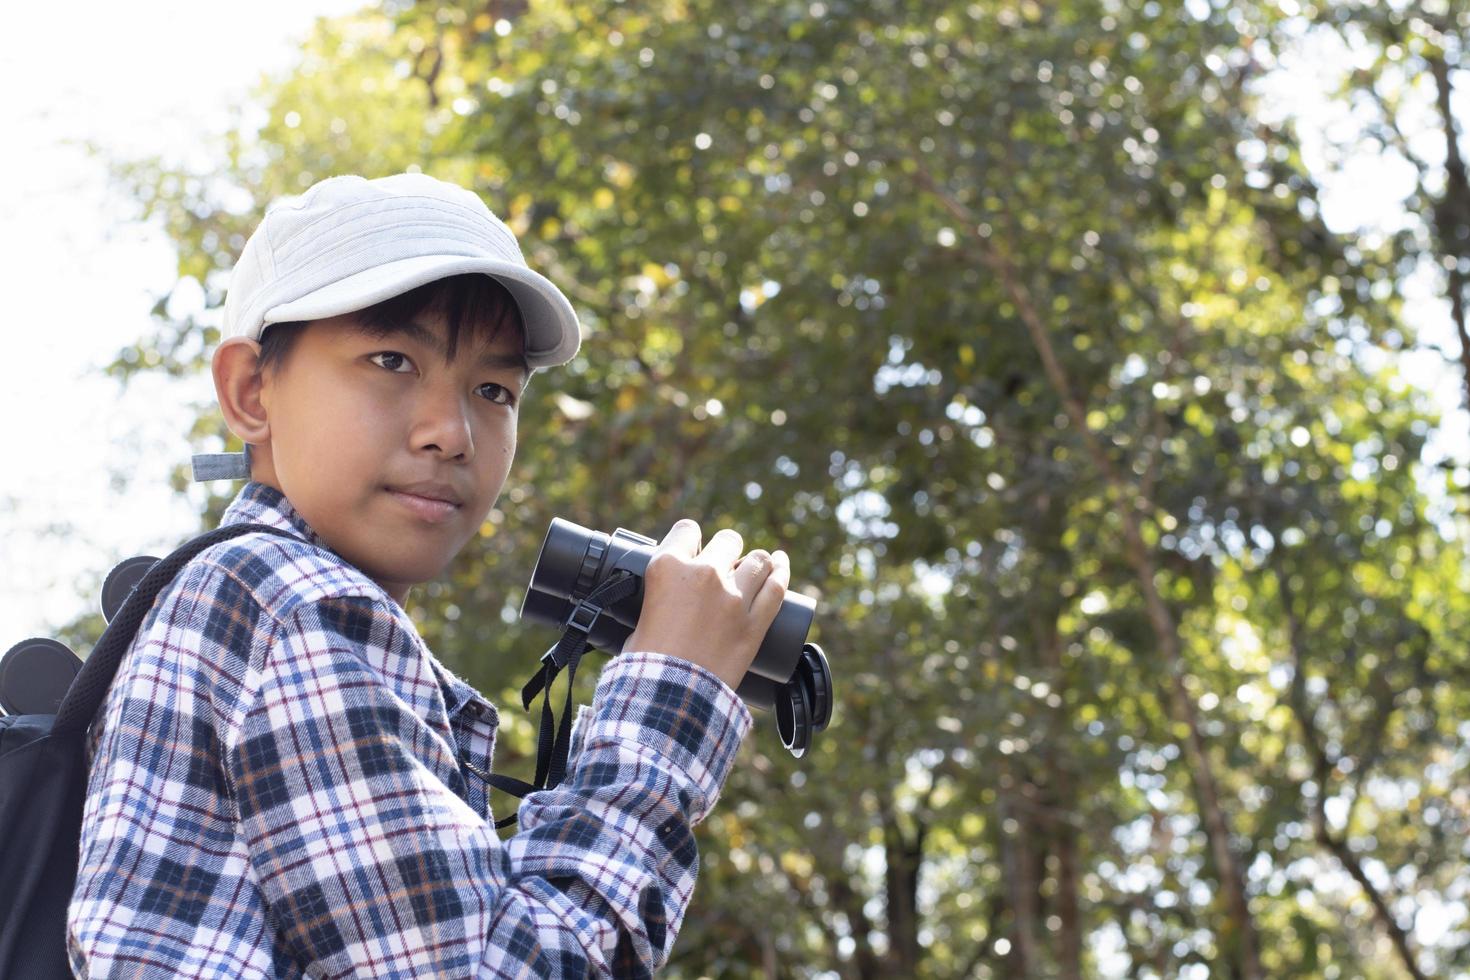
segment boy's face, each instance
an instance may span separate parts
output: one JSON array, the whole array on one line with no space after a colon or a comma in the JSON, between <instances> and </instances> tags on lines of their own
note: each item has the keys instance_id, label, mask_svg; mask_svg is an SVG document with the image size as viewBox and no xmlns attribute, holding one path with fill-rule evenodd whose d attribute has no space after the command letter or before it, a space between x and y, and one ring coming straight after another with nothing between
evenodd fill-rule
<instances>
[{"instance_id":1,"label":"boy's face","mask_svg":"<svg viewBox=\"0 0 1470 980\"><path fill-rule=\"evenodd\" d=\"M492 342L462 330L454 361L446 361L447 326L442 313L426 311L385 338L363 331L352 314L313 322L303 329L282 366L265 374L259 396L269 422L268 457L257 461L256 477L278 488L329 546L376 581L401 604L411 586L435 578L482 525L502 488L514 455L519 402L528 381L517 331L503 328Z\"/></svg>"}]
</instances>

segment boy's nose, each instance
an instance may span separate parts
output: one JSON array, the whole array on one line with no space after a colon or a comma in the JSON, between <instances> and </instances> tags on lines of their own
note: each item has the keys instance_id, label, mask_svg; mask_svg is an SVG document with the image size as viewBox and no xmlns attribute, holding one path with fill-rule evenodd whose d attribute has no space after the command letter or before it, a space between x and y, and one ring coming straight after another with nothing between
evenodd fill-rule
<instances>
[{"instance_id":1,"label":"boy's nose","mask_svg":"<svg viewBox=\"0 0 1470 980\"><path fill-rule=\"evenodd\" d=\"M447 458L474 458L474 444L468 408L457 394L426 398L414 436L415 447L424 451L435 452Z\"/></svg>"}]
</instances>

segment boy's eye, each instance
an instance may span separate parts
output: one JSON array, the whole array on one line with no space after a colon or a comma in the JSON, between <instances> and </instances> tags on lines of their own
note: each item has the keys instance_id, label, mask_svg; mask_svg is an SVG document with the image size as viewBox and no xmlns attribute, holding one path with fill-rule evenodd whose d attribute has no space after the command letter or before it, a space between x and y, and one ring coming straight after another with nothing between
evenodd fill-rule
<instances>
[{"instance_id":1,"label":"boy's eye","mask_svg":"<svg viewBox=\"0 0 1470 980\"><path fill-rule=\"evenodd\" d=\"M515 397L512 391L505 386L495 383L487 383L479 386L477 391L481 396L494 403L504 405L514 404Z\"/></svg>"},{"instance_id":2,"label":"boy's eye","mask_svg":"<svg viewBox=\"0 0 1470 980\"><path fill-rule=\"evenodd\" d=\"M371 355L369 360L379 366L396 373L401 373L412 364L406 356L400 353L391 351L385 351Z\"/></svg>"}]
</instances>

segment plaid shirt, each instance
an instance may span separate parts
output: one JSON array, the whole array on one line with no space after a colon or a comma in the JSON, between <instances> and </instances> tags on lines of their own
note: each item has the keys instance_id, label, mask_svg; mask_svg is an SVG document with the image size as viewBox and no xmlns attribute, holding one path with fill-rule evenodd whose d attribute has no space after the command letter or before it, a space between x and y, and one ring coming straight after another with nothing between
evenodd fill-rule
<instances>
[{"instance_id":1,"label":"plaid shirt","mask_svg":"<svg viewBox=\"0 0 1470 980\"><path fill-rule=\"evenodd\" d=\"M293 530L301 541L252 533L212 547L185 568L155 604L117 675L94 729L77 883L70 908L68 936L72 967L81 977L403 977L646 976L666 961L695 883L698 856L692 831L713 805L751 719L734 692L700 667L655 654L623 654L603 669L592 707L580 719L567 779L558 789L528 795L519 808L519 833L502 842L494 831L485 786L471 771L490 768L497 725L495 708L436 661L399 605L366 576L327 548L278 491L251 482L230 506L223 523L255 521Z\"/></svg>"}]
</instances>

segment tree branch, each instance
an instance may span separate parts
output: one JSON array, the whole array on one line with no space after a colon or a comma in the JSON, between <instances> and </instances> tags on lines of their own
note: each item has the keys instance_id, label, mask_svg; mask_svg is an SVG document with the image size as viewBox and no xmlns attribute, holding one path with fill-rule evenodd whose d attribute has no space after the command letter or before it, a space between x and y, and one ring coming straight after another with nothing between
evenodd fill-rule
<instances>
[{"instance_id":1,"label":"tree branch","mask_svg":"<svg viewBox=\"0 0 1470 980\"><path fill-rule=\"evenodd\" d=\"M1360 859L1344 838L1334 837L1329 828L1325 810L1328 789L1336 763L1328 754L1317 730L1307 698L1305 680L1305 656L1300 623L1295 612L1294 592L1289 579L1278 560L1273 560L1273 570L1286 620L1288 639L1293 661L1293 676L1288 699L1313 762L1314 774L1318 788L1311 815L1315 836L1319 843L1334 855L1364 891L1374 910L1374 917L1387 933L1402 963L1414 980L1427 980L1416 961L1407 932L1400 926L1383 896L1367 876Z\"/></svg>"},{"instance_id":2,"label":"tree branch","mask_svg":"<svg viewBox=\"0 0 1470 980\"><path fill-rule=\"evenodd\" d=\"M1452 91L1449 67L1442 54L1431 54L1426 57L1436 88L1436 105L1446 145L1446 184L1444 194L1435 209L1435 218L1443 256L1453 261L1447 266L1451 312L1461 347L1460 354L1466 406L1470 410L1470 328L1467 324L1465 297L1467 278L1460 265L1470 254L1470 182L1459 146L1459 137L1452 110Z\"/></svg>"}]
</instances>

